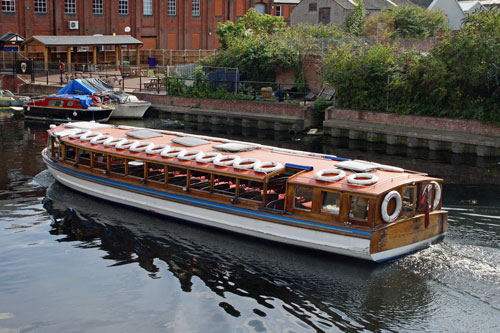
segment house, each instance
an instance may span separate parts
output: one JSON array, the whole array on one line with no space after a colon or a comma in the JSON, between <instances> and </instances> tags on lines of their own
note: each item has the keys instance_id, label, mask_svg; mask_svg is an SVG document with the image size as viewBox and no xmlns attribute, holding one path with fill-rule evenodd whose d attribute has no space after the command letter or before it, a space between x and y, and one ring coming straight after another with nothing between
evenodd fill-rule
<instances>
[{"instance_id":1,"label":"house","mask_svg":"<svg viewBox=\"0 0 500 333\"><path fill-rule=\"evenodd\" d=\"M356 0L303 0L294 9L291 16L291 24L296 25L302 23L319 24L317 23L342 25L351 12L358 4ZM408 5L411 3L406 0L364 0L366 14L368 15L375 12L378 12L383 9L388 9L400 5Z\"/></svg>"},{"instance_id":2,"label":"house","mask_svg":"<svg viewBox=\"0 0 500 333\"><path fill-rule=\"evenodd\" d=\"M466 16L462 8L459 4L457 0L433 0L427 8L430 10L439 10L443 12L447 17L449 26L453 30L460 30L463 26L463 20Z\"/></svg>"},{"instance_id":3,"label":"house","mask_svg":"<svg viewBox=\"0 0 500 333\"><path fill-rule=\"evenodd\" d=\"M289 24L290 24L290 20L291 14L293 10L301 1L302 0L274 0L274 5L272 8L271 15L276 16L283 17L285 22Z\"/></svg>"},{"instance_id":4,"label":"house","mask_svg":"<svg viewBox=\"0 0 500 333\"><path fill-rule=\"evenodd\" d=\"M487 9L478 1L458 1L459 4L466 16L467 16L478 11L484 11Z\"/></svg>"}]
</instances>

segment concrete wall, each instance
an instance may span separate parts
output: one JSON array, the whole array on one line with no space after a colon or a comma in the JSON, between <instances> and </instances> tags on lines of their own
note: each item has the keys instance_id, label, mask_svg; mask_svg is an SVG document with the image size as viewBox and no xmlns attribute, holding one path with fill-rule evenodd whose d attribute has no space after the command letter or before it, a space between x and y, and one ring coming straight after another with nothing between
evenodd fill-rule
<instances>
[{"instance_id":1,"label":"concrete wall","mask_svg":"<svg viewBox=\"0 0 500 333\"><path fill-rule=\"evenodd\" d=\"M457 1L458 0L435 0L429 5L428 9L433 10L439 10L443 12L447 16L448 22L452 30L458 30L462 28L462 20L466 17L463 11Z\"/></svg>"}]
</instances>

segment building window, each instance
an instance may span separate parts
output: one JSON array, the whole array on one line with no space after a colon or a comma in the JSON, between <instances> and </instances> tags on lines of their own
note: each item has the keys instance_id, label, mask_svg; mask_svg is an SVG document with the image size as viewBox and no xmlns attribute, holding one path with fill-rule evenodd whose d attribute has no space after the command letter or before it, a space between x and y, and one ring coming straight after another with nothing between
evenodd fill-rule
<instances>
[{"instance_id":1,"label":"building window","mask_svg":"<svg viewBox=\"0 0 500 333\"><path fill-rule=\"evenodd\" d=\"M143 0L143 15L145 16L149 16L153 15L153 13L152 0Z\"/></svg>"},{"instance_id":2,"label":"building window","mask_svg":"<svg viewBox=\"0 0 500 333\"><path fill-rule=\"evenodd\" d=\"M47 1L45 0L34 0L34 12L37 13L47 13Z\"/></svg>"},{"instance_id":3,"label":"building window","mask_svg":"<svg viewBox=\"0 0 500 333\"><path fill-rule=\"evenodd\" d=\"M281 17L282 15L282 7L281 5L277 5L276 8L276 16Z\"/></svg>"},{"instance_id":4,"label":"building window","mask_svg":"<svg viewBox=\"0 0 500 333\"><path fill-rule=\"evenodd\" d=\"M5 12L15 12L15 0L2 0L2 11Z\"/></svg>"},{"instance_id":5,"label":"building window","mask_svg":"<svg viewBox=\"0 0 500 333\"><path fill-rule=\"evenodd\" d=\"M68 14L76 14L76 0L65 0L65 13Z\"/></svg>"},{"instance_id":6,"label":"building window","mask_svg":"<svg viewBox=\"0 0 500 333\"><path fill-rule=\"evenodd\" d=\"M193 17L197 17L200 16L200 0L192 0L192 15Z\"/></svg>"},{"instance_id":7,"label":"building window","mask_svg":"<svg viewBox=\"0 0 500 333\"><path fill-rule=\"evenodd\" d=\"M93 14L103 14L103 0L93 0Z\"/></svg>"},{"instance_id":8,"label":"building window","mask_svg":"<svg viewBox=\"0 0 500 333\"><path fill-rule=\"evenodd\" d=\"M168 0L167 12L168 16L176 16L176 0Z\"/></svg>"},{"instance_id":9,"label":"building window","mask_svg":"<svg viewBox=\"0 0 500 333\"><path fill-rule=\"evenodd\" d=\"M119 15L128 15L128 0L119 0L118 3L118 11Z\"/></svg>"},{"instance_id":10,"label":"building window","mask_svg":"<svg viewBox=\"0 0 500 333\"><path fill-rule=\"evenodd\" d=\"M313 12L317 11L317 3L310 3L309 6L309 12Z\"/></svg>"}]
</instances>

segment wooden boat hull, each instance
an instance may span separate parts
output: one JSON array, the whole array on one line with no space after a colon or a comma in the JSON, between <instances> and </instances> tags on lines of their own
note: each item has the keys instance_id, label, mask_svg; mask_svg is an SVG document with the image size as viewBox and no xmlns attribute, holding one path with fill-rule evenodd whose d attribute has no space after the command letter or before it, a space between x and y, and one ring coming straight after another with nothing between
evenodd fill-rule
<instances>
[{"instance_id":1,"label":"wooden boat hull","mask_svg":"<svg viewBox=\"0 0 500 333\"><path fill-rule=\"evenodd\" d=\"M446 215L434 214L441 217L432 219L431 224L434 228L442 228L440 233L427 235L423 232L405 237L403 241L385 241L389 227L376 231L364 231L317 223L284 215L273 214L263 211L246 209L225 203L218 203L191 196L187 193L159 191L140 184L132 184L89 173L52 161L44 152L43 157L50 173L61 183L73 189L88 195L155 213L268 240L374 261L380 262L399 257L418 250L444 237L446 230ZM407 221L405 228L415 228L415 225L423 223L422 215L415 222Z\"/></svg>"},{"instance_id":2,"label":"wooden boat hull","mask_svg":"<svg viewBox=\"0 0 500 333\"><path fill-rule=\"evenodd\" d=\"M63 108L40 106L24 105L24 118L31 119L53 121L59 122L80 121L89 121L104 122L108 121L113 111L113 108L96 108L95 110L87 109L79 109Z\"/></svg>"}]
</instances>

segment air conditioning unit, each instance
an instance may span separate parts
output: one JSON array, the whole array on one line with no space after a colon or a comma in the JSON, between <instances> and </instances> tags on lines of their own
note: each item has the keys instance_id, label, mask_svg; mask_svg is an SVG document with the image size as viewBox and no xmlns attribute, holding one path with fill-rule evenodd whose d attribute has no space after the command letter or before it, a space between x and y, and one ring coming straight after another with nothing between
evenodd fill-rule
<instances>
[{"instance_id":1,"label":"air conditioning unit","mask_svg":"<svg viewBox=\"0 0 500 333\"><path fill-rule=\"evenodd\" d=\"M79 21L69 21L69 29L72 30L78 30L79 28Z\"/></svg>"}]
</instances>

